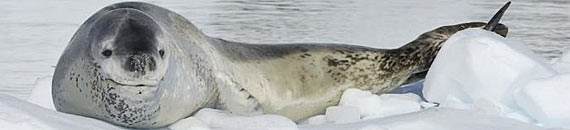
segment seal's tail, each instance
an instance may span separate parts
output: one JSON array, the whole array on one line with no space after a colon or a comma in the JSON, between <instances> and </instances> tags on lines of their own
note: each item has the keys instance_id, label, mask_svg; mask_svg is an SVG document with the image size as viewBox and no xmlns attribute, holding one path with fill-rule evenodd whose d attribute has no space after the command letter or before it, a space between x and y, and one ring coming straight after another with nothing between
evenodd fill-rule
<instances>
[{"instance_id":1,"label":"seal's tail","mask_svg":"<svg viewBox=\"0 0 570 130\"><path fill-rule=\"evenodd\" d=\"M494 32L497 28L500 20L505 11L507 10L511 3L509 0L501 9L497 12L485 26L483 29L490 31L492 31Z\"/></svg>"}]
</instances>

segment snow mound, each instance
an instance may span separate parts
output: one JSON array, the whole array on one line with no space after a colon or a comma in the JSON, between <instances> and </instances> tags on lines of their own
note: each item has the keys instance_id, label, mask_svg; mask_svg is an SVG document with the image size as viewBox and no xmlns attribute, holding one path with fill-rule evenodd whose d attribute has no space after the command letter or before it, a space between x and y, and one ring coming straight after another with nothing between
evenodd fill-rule
<instances>
[{"instance_id":1,"label":"snow mound","mask_svg":"<svg viewBox=\"0 0 570 130\"><path fill-rule=\"evenodd\" d=\"M123 129L113 125L102 121L90 118L67 114L58 112L48 109L39 106L4 94L0 94L0 129L13 130L69 130L92 129L104 129L106 130Z\"/></svg>"},{"instance_id":2,"label":"snow mound","mask_svg":"<svg viewBox=\"0 0 570 130\"><path fill-rule=\"evenodd\" d=\"M528 84L522 88L520 90L516 97L517 102L525 112L526 112L540 123L547 127L561 127L570 128L570 105L564 103L567 101L570 101L570 86L567 84L570 83L570 74L562 74L553 77L542 79L537 79L532 81Z\"/></svg>"},{"instance_id":3,"label":"snow mound","mask_svg":"<svg viewBox=\"0 0 570 130\"><path fill-rule=\"evenodd\" d=\"M51 110L55 110L55 107L53 103L51 89L52 77L50 76L48 77L39 78L36 82L30 96L27 101L29 101L30 102Z\"/></svg>"},{"instance_id":4,"label":"snow mound","mask_svg":"<svg viewBox=\"0 0 570 130\"><path fill-rule=\"evenodd\" d=\"M430 69L425 79L423 93L426 99L432 102L437 102L444 106L469 108L474 107L488 112L524 120L524 114L518 113L517 105L514 100L514 90L524 85L532 79L547 77L557 73L548 65L544 59L537 56L527 49L522 43L504 38L494 33L480 29L468 29L457 33L447 40L439 52Z\"/></svg>"}]
</instances>

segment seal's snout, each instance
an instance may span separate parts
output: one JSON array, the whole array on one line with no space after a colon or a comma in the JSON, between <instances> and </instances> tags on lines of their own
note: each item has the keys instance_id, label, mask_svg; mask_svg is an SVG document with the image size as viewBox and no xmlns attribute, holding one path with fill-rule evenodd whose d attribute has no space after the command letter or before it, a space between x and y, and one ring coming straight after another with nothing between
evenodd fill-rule
<instances>
[{"instance_id":1,"label":"seal's snout","mask_svg":"<svg viewBox=\"0 0 570 130\"><path fill-rule=\"evenodd\" d=\"M156 68L156 62L152 56L146 55L136 55L128 57L124 66L125 69L131 72L139 73L144 75L147 71L154 71Z\"/></svg>"}]
</instances>

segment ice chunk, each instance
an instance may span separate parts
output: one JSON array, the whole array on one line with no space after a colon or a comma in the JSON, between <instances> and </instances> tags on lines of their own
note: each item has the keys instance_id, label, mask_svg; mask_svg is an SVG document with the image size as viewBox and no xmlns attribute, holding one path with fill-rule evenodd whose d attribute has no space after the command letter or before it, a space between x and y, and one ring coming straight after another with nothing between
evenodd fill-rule
<instances>
[{"instance_id":1,"label":"ice chunk","mask_svg":"<svg viewBox=\"0 0 570 130\"><path fill-rule=\"evenodd\" d=\"M368 117L365 117L365 119L376 118L384 117L408 113L419 111L421 110L421 103L420 105L421 100L419 96L414 94L408 93L406 94L384 94L379 96L381 101L380 104L382 107L378 109L377 108L377 112Z\"/></svg>"},{"instance_id":2,"label":"ice chunk","mask_svg":"<svg viewBox=\"0 0 570 130\"><path fill-rule=\"evenodd\" d=\"M438 102L446 107L446 100L451 97L464 103L471 104L479 102L488 107L495 107L502 111L509 111L517 106L513 98L513 90L517 87L522 86L531 79L551 76L556 73L550 66L546 64L546 61L525 48L523 44L512 40L506 39L494 33L480 29L467 29L454 35L445 42L433 63L425 79L423 93L426 99L432 102Z\"/></svg>"},{"instance_id":3,"label":"ice chunk","mask_svg":"<svg viewBox=\"0 0 570 130\"><path fill-rule=\"evenodd\" d=\"M339 123L346 123L355 122L359 120L360 120L360 113L358 109L358 108L350 106L333 106L327 108L326 111L325 117L328 122Z\"/></svg>"},{"instance_id":4,"label":"ice chunk","mask_svg":"<svg viewBox=\"0 0 570 130\"><path fill-rule=\"evenodd\" d=\"M343 94L339 103L339 106L352 106L358 108L361 114L361 118L365 119L385 117L395 115L413 112L421 110L421 100L419 96L415 94L410 93L402 94L383 94L379 96L371 93L368 91L364 91L357 89L347 89Z\"/></svg>"},{"instance_id":5,"label":"ice chunk","mask_svg":"<svg viewBox=\"0 0 570 130\"><path fill-rule=\"evenodd\" d=\"M55 110L55 107L53 103L52 96L51 86L52 81L52 77L51 76L47 77L39 78L36 82L29 98L28 99L29 102L33 103L46 108L53 110Z\"/></svg>"},{"instance_id":6,"label":"ice chunk","mask_svg":"<svg viewBox=\"0 0 570 130\"><path fill-rule=\"evenodd\" d=\"M380 99L377 95L375 95L368 91L364 91L357 89L348 89L343 92L343 94L339 102L339 106L350 106L357 107L363 118L364 117L369 116L379 112L378 110L382 107Z\"/></svg>"},{"instance_id":7,"label":"ice chunk","mask_svg":"<svg viewBox=\"0 0 570 130\"><path fill-rule=\"evenodd\" d=\"M527 85L523 87L517 92L516 96L516 101L521 107L525 111L534 118L540 123L547 127L563 127L570 128L570 105L564 103L570 100L570 86L568 85L570 82L570 74L562 74L549 78L539 79L533 80Z\"/></svg>"},{"instance_id":8,"label":"ice chunk","mask_svg":"<svg viewBox=\"0 0 570 130\"><path fill-rule=\"evenodd\" d=\"M292 121L284 116L267 114L263 115L251 116L245 116L233 115L220 110L205 108L197 112L193 117L194 117L200 120L208 126L213 129L243 129L266 130L294 130L298 129L296 124Z\"/></svg>"}]
</instances>

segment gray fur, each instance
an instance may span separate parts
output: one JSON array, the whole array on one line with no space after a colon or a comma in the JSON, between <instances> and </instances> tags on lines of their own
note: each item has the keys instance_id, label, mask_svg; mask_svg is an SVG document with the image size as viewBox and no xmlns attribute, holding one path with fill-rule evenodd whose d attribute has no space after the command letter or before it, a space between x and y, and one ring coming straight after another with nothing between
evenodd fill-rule
<instances>
[{"instance_id":1,"label":"gray fur","mask_svg":"<svg viewBox=\"0 0 570 130\"><path fill-rule=\"evenodd\" d=\"M427 71L443 42L456 32L468 28L482 28L486 23L476 22L441 27L423 34L413 41L397 49L378 49L360 46L335 44L252 44L233 42L204 35L186 19L176 13L154 5L136 2L124 2L105 7L92 16L79 28L61 57L56 69L53 80L53 99L58 111L101 119L122 126L140 128L154 128L166 126L190 115L201 108L209 107L226 110L233 113L246 115L260 113L279 114L297 120L324 113L326 107L338 104L342 92L349 88L357 88L379 94L386 93L407 81L411 75ZM147 24L155 36L155 42L138 46L132 45L126 46L127 51L133 47L151 47L142 55L137 53L112 56L108 58L101 56L101 52L105 49L104 45L121 46L120 42L107 43L120 37L120 31L111 32L105 31L105 26L97 24L104 18L115 18L135 17L149 17L152 24ZM114 68L112 64L125 62L129 56L144 56L154 60L156 69L142 69L151 63L141 63L140 69ZM163 49L165 57L159 58L158 52ZM129 75L129 73L139 73L143 70L147 73ZM114 14L117 10L127 12ZM121 22L108 22L109 25ZM161 78L156 85L154 80Z\"/></svg>"}]
</instances>

